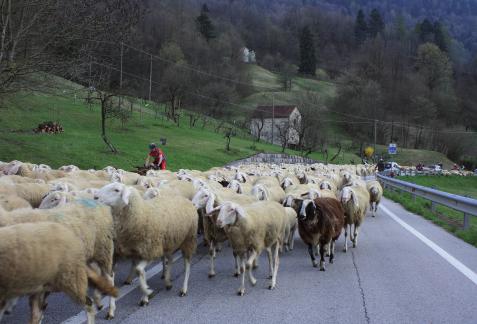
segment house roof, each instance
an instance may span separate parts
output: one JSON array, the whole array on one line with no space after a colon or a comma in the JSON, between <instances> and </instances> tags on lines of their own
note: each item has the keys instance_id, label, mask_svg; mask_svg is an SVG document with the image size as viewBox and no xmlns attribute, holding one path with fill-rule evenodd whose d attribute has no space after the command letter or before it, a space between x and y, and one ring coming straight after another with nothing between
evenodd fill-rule
<instances>
[{"instance_id":1,"label":"house roof","mask_svg":"<svg viewBox=\"0 0 477 324\"><path fill-rule=\"evenodd\" d=\"M297 107L296 105L276 105L274 106L257 106L255 110L252 115L252 118L266 118L264 119L272 118L274 114L275 119L276 118L288 118L290 115Z\"/></svg>"}]
</instances>

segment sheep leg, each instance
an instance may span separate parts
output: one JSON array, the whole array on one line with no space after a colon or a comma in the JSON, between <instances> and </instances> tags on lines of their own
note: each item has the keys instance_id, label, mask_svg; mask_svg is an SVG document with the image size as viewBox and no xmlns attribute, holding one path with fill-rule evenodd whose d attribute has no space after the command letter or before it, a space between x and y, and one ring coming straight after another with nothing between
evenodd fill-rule
<instances>
[{"instance_id":1,"label":"sheep leg","mask_svg":"<svg viewBox=\"0 0 477 324\"><path fill-rule=\"evenodd\" d=\"M237 277L239 276L241 272L239 259L236 253L234 251L233 254L235 265L235 267L234 276Z\"/></svg>"},{"instance_id":2,"label":"sheep leg","mask_svg":"<svg viewBox=\"0 0 477 324\"><path fill-rule=\"evenodd\" d=\"M221 252L222 250L222 244L221 242L217 242L216 247L216 252Z\"/></svg>"},{"instance_id":3,"label":"sheep leg","mask_svg":"<svg viewBox=\"0 0 477 324\"><path fill-rule=\"evenodd\" d=\"M317 267L317 263L315 257L313 249L313 245L312 244L308 244L308 251L312 261L313 267Z\"/></svg>"},{"instance_id":4,"label":"sheep leg","mask_svg":"<svg viewBox=\"0 0 477 324\"><path fill-rule=\"evenodd\" d=\"M320 271L325 271L325 258L326 249L325 249L327 244L321 244L320 242Z\"/></svg>"},{"instance_id":5,"label":"sheep leg","mask_svg":"<svg viewBox=\"0 0 477 324\"><path fill-rule=\"evenodd\" d=\"M188 283L190 275L190 271L191 267L190 257L184 255L183 258L184 258L184 262L185 272L183 286L179 294L180 297L186 296L188 289Z\"/></svg>"},{"instance_id":6,"label":"sheep leg","mask_svg":"<svg viewBox=\"0 0 477 324\"><path fill-rule=\"evenodd\" d=\"M332 240L330 244L330 251L329 262L331 265L334 261L335 247L335 240Z\"/></svg>"},{"instance_id":7,"label":"sheep leg","mask_svg":"<svg viewBox=\"0 0 477 324\"><path fill-rule=\"evenodd\" d=\"M291 252L294 248L294 237L296 229L296 227L293 227L290 232L288 246L289 244L289 246Z\"/></svg>"},{"instance_id":8,"label":"sheep leg","mask_svg":"<svg viewBox=\"0 0 477 324\"><path fill-rule=\"evenodd\" d=\"M148 304L149 302L149 297L153 292L154 291L150 289L147 284L145 268L147 266L148 262L143 260L137 263L136 269L139 279L141 291L143 292L143 298L142 296L139 306L144 306Z\"/></svg>"},{"instance_id":9,"label":"sheep leg","mask_svg":"<svg viewBox=\"0 0 477 324\"><path fill-rule=\"evenodd\" d=\"M346 253L348 248L347 245L348 247L348 227L346 224L344 227L345 231L345 235L344 233L345 238L345 242L344 246L343 251L344 252Z\"/></svg>"},{"instance_id":10,"label":"sheep leg","mask_svg":"<svg viewBox=\"0 0 477 324\"><path fill-rule=\"evenodd\" d=\"M258 264L258 255L253 261L252 269L257 269L259 267Z\"/></svg>"},{"instance_id":11,"label":"sheep leg","mask_svg":"<svg viewBox=\"0 0 477 324\"><path fill-rule=\"evenodd\" d=\"M41 297L42 293L36 293L38 294L31 295L29 298L29 302L31 313L30 324L40 324L42 320L43 316L42 303L43 305L42 299Z\"/></svg>"},{"instance_id":12,"label":"sheep leg","mask_svg":"<svg viewBox=\"0 0 477 324\"><path fill-rule=\"evenodd\" d=\"M87 316L87 324L94 324L95 322L95 310L93 306L93 301L88 297L86 297L85 312L86 310Z\"/></svg>"},{"instance_id":13,"label":"sheep leg","mask_svg":"<svg viewBox=\"0 0 477 324\"><path fill-rule=\"evenodd\" d=\"M250 253L249 258L246 264L246 270L248 270L248 274L250 282L254 287L256 284L256 280L253 275L252 271L253 263L257 256L258 255L256 251L254 249L251 254Z\"/></svg>"},{"instance_id":14,"label":"sheep leg","mask_svg":"<svg viewBox=\"0 0 477 324\"><path fill-rule=\"evenodd\" d=\"M359 225L358 227L355 223L354 228L354 234L353 247L356 248L357 246L358 237Z\"/></svg>"},{"instance_id":15,"label":"sheep leg","mask_svg":"<svg viewBox=\"0 0 477 324\"><path fill-rule=\"evenodd\" d=\"M208 275L209 279L210 278L214 277L216 275L215 270L215 264L216 250L215 245L213 240L211 240L209 248L210 262L210 267Z\"/></svg>"},{"instance_id":16,"label":"sheep leg","mask_svg":"<svg viewBox=\"0 0 477 324\"><path fill-rule=\"evenodd\" d=\"M273 262L272 251L271 247L269 247L266 249L268 258L269 266L269 279L272 279L273 275Z\"/></svg>"},{"instance_id":17,"label":"sheep leg","mask_svg":"<svg viewBox=\"0 0 477 324\"><path fill-rule=\"evenodd\" d=\"M171 275L172 257L173 256L163 256L164 282L165 284L166 290L170 290L172 288Z\"/></svg>"},{"instance_id":18,"label":"sheep leg","mask_svg":"<svg viewBox=\"0 0 477 324\"><path fill-rule=\"evenodd\" d=\"M327 243L324 248L325 248L326 256L329 257L330 255L330 243Z\"/></svg>"},{"instance_id":19,"label":"sheep leg","mask_svg":"<svg viewBox=\"0 0 477 324\"><path fill-rule=\"evenodd\" d=\"M245 293L245 272L244 270L241 274L241 285L238 291L238 295L240 296L243 296ZM245 269L245 260L244 256L241 256L240 259L241 269Z\"/></svg>"},{"instance_id":20,"label":"sheep leg","mask_svg":"<svg viewBox=\"0 0 477 324\"><path fill-rule=\"evenodd\" d=\"M275 242L274 264L273 275L271 281L271 285L270 283L269 289L272 290L276 287L276 280L278 271L279 263L279 247L280 243L278 241L276 244Z\"/></svg>"},{"instance_id":21,"label":"sheep leg","mask_svg":"<svg viewBox=\"0 0 477 324\"><path fill-rule=\"evenodd\" d=\"M161 275L161 279L165 279L165 274L167 266L167 260L165 256L162 257L163 270Z\"/></svg>"},{"instance_id":22,"label":"sheep leg","mask_svg":"<svg viewBox=\"0 0 477 324\"><path fill-rule=\"evenodd\" d=\"M125 285L130 285L132 282L136 274L136 270L137 262L134 260L133 259L131 266L130 271L128 275L128 276L124 282Z\"/></svg>"},{"instance_id":23,"label":"sheep leg","mask_svg":"<svg viewBox=\"0 0 477 324\"><path fill-rule=\"evenodd\" d=\"M113 319L115 315L116 305L116 298L111 296L110 297L109 309L105 319L109 320ZM106 274L106 276L110 282L113 287L114 285L114 279L115 275L113 271L112 275L110 275Z\"/></svg>"},{"instance_id":24,"label":"sheep leg","mask_svg":"<svg viewBox=\"0 0 477 324\"><path fill-rule=\"evenodd\" d=\"M4 313L8 315L12 313L15 306L16 305L19 298L17 297L15 298L13 298L7 301L5 305L5 308Z\"/></svg>"}]
</instances>

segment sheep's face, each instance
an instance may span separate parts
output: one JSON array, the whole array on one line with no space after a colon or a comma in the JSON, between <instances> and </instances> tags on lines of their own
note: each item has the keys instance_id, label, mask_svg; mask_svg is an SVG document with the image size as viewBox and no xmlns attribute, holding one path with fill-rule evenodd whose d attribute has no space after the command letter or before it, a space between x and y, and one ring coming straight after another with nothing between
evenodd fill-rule
<instances>
[{"instance_id":1,"label":"sheep's face","mask_svg":"<svg viewBox=\"0 0 477 324\"><path fill-rule=\"evenodd\" d=\"M343 205L348 203L348 202L352 201L356 208L358 204L354 191L351 187L344 187L340 195L340 200Z\"/></svg>"},{"instance_id":2,"label":"sheep's face","mask_svg":"<svg viewBox=\"0 0 477 324\"><path fill-rule=\"evenodd\" d=\"M315 214L316 206L313 200L309 199L307 199L302 202L300 210L298 214L298 219L301 221L303 221Z\"/></svg>"},{"instance_id":3,"label":"sheep's face","mask_svg":"<svg viewBox=\"0 0 477 324\"><path fill-rule=\"evenodd\" d=\"M225 203L218 207L213 210L220 210L216 222L218 227L222 228L228 225L232 225L236 223L238 219L247 217L245 211L240 205L233 203L229 202L225 202Z\"/></svg>"},{"instance_id":4,"label":"sheep's face","mask_svg":"<svg viewBox=\"0 0 477 324\"><path fill-rule=\"evenodd\" d=\"M257 200L261 201L265 200L269 200L266 198L268 198L265 190L262 185L257 185L252 188L252 195L257 198Z\"/></svg>"},{"instance_id":5,"label":"sheep's face","mask_svg":"<svg viewBox=\"0 0 477 324\"><path fill-rule=\"evenodd\" d=\"M45 196L42 201L39 207L39 209L50 209L55 207L64 205L67 203L67 199L66 195L62 192L51 192Z\"/></svg>"},{"instance_id":6,"label":"sheep's face","mask_svg":"<svg viewBox=\"0 0 477 324\"><path fill-rule=\"evenodd\" d=\"M348 172L344 172L343 175L343 177L346 182L350 182L351 181L351 177L352 177L350 173Z\"/></svg>"},{"instance_id":7,"label":"sheep's face","mask_svg":"<svg viewBox=\"0 0 477 324\"><path fill-rule=\"evenodd\" d=\"M229 183L228 188L232 189L234 192L238 193L242 193L241 190L241 183L237 180L234 179Z\"/></svg>"},{"instance_id":8,"label":"sheep's face","mask_svg":"<svg viewBox=\"0 0 477 324\"><path fill-rule=\"evenodd\" d=\"M203 208L206 207L208 201L210 197L210 191L204 188L200 190L199 190L194 197L193 196L192 202L197 209Z\"/></svg>"},{"instance_id":9,"label":"sheep's face","mask_svg":"<svg viewBox=\"0 0 477 324\"><path fill-rule=\"evenodd\" d=\"M116 172L116 169L115 168L111 166L108 166L106 167L102 170L106 172L110 175L111 175Z\"/></svg>"},{"instance_id":10,"label":"sheep's face","mask_svg":"<svg viewBox=\"0 0 477 324\"><path fill-rule=\"evenodd\" d=\"M308 193L308 199L313 200L317 198L320 198L321 196L321 192L315 189L311 189Z\"/></svg>"},{"instance_id":11,"label":"sheep's face","mask_svg":"<svg viewBox=\"0 0 477 324\"><path fill-rule=\"evenodd\" d=\"M283 202L283 206L287 207L291 207L293 203L294 199L295 198L291 195L290 195L286 196L286 197Z\"/></svg>"},{"instance_id":12,"label":"sheep's face","mask_svg":"<svg viewBox=\"0 0 477 324\"><path fill-rule=\"evenodd\" d=\"M156 188L151 188L147 189L143 196L144 200L148 200L156 198L158 195L159 197L159 190Z\"/></svg>"},{"instance_id":13,"label":"sheep's face","mask_svg":"<svg viewBox=\"0 0 477 324\"><path fill-rule=\"evenodd\" d=\"M377 195L379 192L378 188L374 186L370 188L370 192L374 195Z\"/></svg>"},{"instance_id":14,"label":"sheep's face","mask_svg":"<svg viewBox=\"0 0 477 324\"><path fill-rule=\"evenodd\" d=\"M131 194L131 189L125 185L120 183L112 183L105 186L99 190L96 194L94 198L99 201L99 202L112 207L124 207L129 204L129 198Z\"/></svg>"},{"instance_id":15,"label":"sheep's face","mask_svg":"<svg viewBox=\"0 0 477 324\"><path fill-rule=\"evenodd\" d=\"M242 172L237 172L234 178L236 180L242 183L245 183L247 180L247 176Z\"/></svg>"},{"instance_id":16,"label":"sheep's face","mask_svg":"<svg viewBox=\"0 0 477 324\"><path fill-rule=\"evenodd\" d=\"M331 188L331 184L327 181L323 181L320 185L320 189L323 189L321 190L325 189L332 190Z\"/></svg>"},{"instance_id":17,"label":"sheep's face","mask_svg":"<svg viewBox=\"0 0 477 324\"><path fill-rule=\"evenodd\" d=\"M67 183L61 182L56 182L58 183L54 183L50 184L50 190L53 191L67 192L71 191L69 186Z\"/></svg>"},{"instance_id":18,"label":"sheep's face","mask_svg":"<svg viewBox=\"0 0 477 324\"><path fill-rule=\"evenodd\" d=\"M282 182L282 188L285 189L290 186L294 185L293 181L289 178L285 178Z\"/></svg>"},{"instance_id":19,"label":"sheep's face","mask_svg":"<svg viewBox=\"0 0 477 324\"><path fill-rule=\"evenodd\" d=\"M110 181L114 183L123 183L123 177L120 173L116 172L114 172L111 176L111 177Z\"/></svg>"},{"instance_id":20,"label":"sheep's face","mask_svg":"<svg viewBox=\"0 0 477 324\"><path fill-rule=\"evenodd\" d=\"M193 183L193 187L197 190L198 190L207 186L206 182L205 182L201 179L195 179L191 182Z\"/></svg>"}]
</instances>

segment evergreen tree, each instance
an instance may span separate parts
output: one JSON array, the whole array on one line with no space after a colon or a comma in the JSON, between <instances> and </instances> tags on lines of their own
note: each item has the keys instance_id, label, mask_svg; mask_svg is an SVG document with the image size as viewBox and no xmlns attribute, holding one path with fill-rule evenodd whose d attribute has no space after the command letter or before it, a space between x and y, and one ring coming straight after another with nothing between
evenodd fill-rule
<instances>
[{"instance_id":1,"label":"evergreen tree","mask_svg":"<svg viewBox=\"0 0 477 324\"><path fill-rule=\"evenodd\" d=\"M354 28L355 40L355 41L358 46L360 45L366 40L368 28L365 18L365 16L362 10L359 10L356 19Z\"/></svg>"},{"instance_id":2,"label":"evergreen tree","mask_svg":"<svg viewBox=\"0 0 477 324\"><path fill-rule=\"evenodd\" d=\"M449 41L445 31L444 28L440 22L436 21L434 24L433 28L434 34L434 41L441 51L446 52L448 52L449 48Z\"/></svg>"},{"instance_id":3,"label":"evergreen tree","mask_svg":"<svg viewBox=\"0 0 477 324\"><path fill-rule=\"evenodd\" d=\"M375 38L378 34L383 33L385 25L383 20L378 10L377 9L373 9L370 14L368 25L368 32L371 37L371 38Z\"/></svg>"},{"instance_id":4,"label":"evergreen tree","mask_svg":"<svg viewBox=\"0 0 477 324\"><path fill-rule=\"evenodd\" d=\"M316 75L316 61L315 48L314 43L313 36L308 26L305 26L302 31L300 38L300 59L299 72L305 74L312 75Z\"/></svg>"},{"instance_id":5,"label":"evergreen tree","mask_svg":"<svg viewBox=\"0 0 477 324\"><path fill-rule=\"evenodd\" d=\"M398 14L395 20L394 25L394 35L397 39L402 41L403 40L405 39L407 31L406 28L405 20L402 14Z\"/></svg>"},{"instance_id":6,"label":"evergreen tree","mask_svg":"<svg viewBox=\"0 0 477 324\"><path fill-rule=\"evenodd\" d=\"M418 23L416 27L416 31L418 35L420 43L433 42L434 42L434 28L432 24L428 19L423 19L422 23Z\"/></svg>"},{"instance_id":7,"label":"evergreen tree","mask_svg":"<svg viewBox=\"0 0 477 324\"><path fill-rule=\"evenodd\" d=\"M206 4L203 4L202 8L201 13L196 19L197 27L200 33L203 35L207 42L216 37L215 32L215 28L210 19L208 15L209 11L209 10Z\"/></svg>"}]
</instances>

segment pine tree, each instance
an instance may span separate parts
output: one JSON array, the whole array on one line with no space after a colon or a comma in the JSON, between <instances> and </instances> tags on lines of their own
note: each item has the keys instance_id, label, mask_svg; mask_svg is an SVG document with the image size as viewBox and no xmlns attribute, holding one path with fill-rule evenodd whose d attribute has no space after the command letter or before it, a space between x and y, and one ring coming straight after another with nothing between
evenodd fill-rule
<instances>
[{"instance_id":1,"label":"pine tree","mask_svg":"<svg viewBox=\"0 0 477 324\"><path fill-rule=\"evenodd\" d=\"M385 27L384 22L378 10L377 9L373 9L370 14L368 25L368 29L369 35L373 38L374 38L379 34L383 32Z\"/></svg>"},{"instance_id":2,"label":"pine tree","mask_svg":"<svg viewBox=\"0 0 477 324\"><path fill-rule=\"evenodd\" d=\"M202 8L201 13L196 19L197 27L200 33L203 35L207 42L216 37L215 32L215 28L210 19L208 15L209 11L209 10L206 4L203 4Z\"/></svg>"},{"instance_id":3,"label":"pine tree","mask_svg":"<svg viewBox=\"0 0 477 324\"><path fill-rule=\"evenodd\" d=\"M444 28L440 22L436 21L434 24L433 28L434 34L434 41L441 51L446 52L448 52L449 48L449 44L448 37L445 32Z\"/></svg>"},{"instance_id":4,"label":"pine tree","mask_svg":"<svg viewBox=\"0 0 477 324\"><path fill-rule=\"evenodd\" d=\"M360 9L358 12L355 23L354 30L355 37L355 41L358 46L360 45L366 40L368 28L363 11Z\"/></svg>"},{"instance_id":5,"label":"pine tree","mask_svg":"<svg viewBox=\"0 0 477 324\"><path fill-rule=\"evenodd\" d=\"M418 35L420 43L433 42L434 42L434 28L432 24L428 19L423 19L422 23L418 23L416 27L416 31Z\"/></svg>"},{"instance_id":6,"label":"pine tree","mask_svg":"<svg viewBox=\"0 0 477 324\"><path fill-rule=\"evenodd\" d=\"M316 59L314 43L313 36L308 26L305 26L302 31L300 38L300 59L299 72L305 74L312 75L316 75Z\"/></svg>"}]
</instances>

